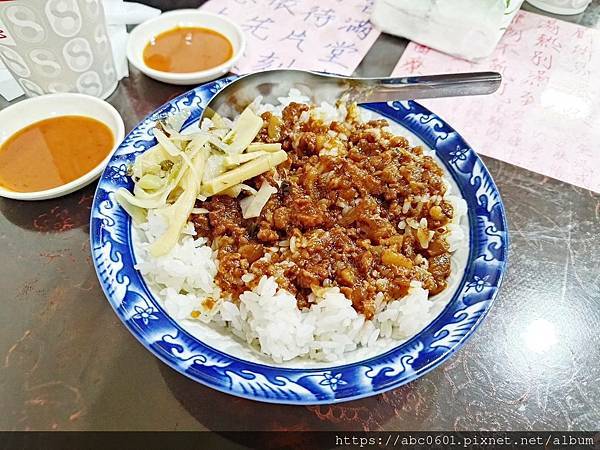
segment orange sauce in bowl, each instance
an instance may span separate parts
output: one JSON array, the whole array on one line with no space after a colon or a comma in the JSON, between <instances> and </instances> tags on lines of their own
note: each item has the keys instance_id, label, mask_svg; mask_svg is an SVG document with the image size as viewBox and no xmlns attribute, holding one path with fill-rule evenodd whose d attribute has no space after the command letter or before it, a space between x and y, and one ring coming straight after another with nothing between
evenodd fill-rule
<instances>
[{"instance_id":1,"label":"orange sauce in bowl","mask_svg":"<svg viewBox=\"0 0 600 450\"><path fill-rule=\"evenodd\" d=\"M115 138L110 128L105 124L95 119L81 116L59 116L31 124L11 136L0 147L0 187L17 192L36 192L58 187L83 176L104 160L114 146Z\"/></svg>"},{"instance_id":2,"label":"orange sauce in bowl","mask_svg":"<svg viewBox=\"0 0 600 450\"><path fill-rule=\"evenodd\" d=\"M149 67L158 71L174 73L188 73L206 70L218 66L233 57L233 47L228 38L215 30L199 27L177 27L160 34L153 38L146 46L143 53L144 63Z\"/></svg>"}]
</instances>

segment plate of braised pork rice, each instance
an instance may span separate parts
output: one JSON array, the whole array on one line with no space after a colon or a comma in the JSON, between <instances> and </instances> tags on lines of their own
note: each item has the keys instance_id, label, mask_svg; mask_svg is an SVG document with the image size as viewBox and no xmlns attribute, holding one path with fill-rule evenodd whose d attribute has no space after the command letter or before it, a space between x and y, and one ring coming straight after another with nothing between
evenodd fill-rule
<instances>
[{"instance_id":1,"label":"plate of braised pork rice","mask_svg":"<svg viewBox=\"0 0 600 450\"><path fill-rule=\"evenodd\" d=\"M98 276L113 307L132 333L158 357L189 377L224 392L263 401L302 404L342 401L372 395L404 384L437 366L465 341L487 312L500 284L506 260L506 226L501 199L483 163L454 130L415 102L358 105L344 102L314 104L296 88L272 105L259 97L233 118L212 112L200 121L203 106L230 78L199 87L168 103L137 126L119 148L100 181L92 213L91 239Z\"/></svg>"}]
</instances>

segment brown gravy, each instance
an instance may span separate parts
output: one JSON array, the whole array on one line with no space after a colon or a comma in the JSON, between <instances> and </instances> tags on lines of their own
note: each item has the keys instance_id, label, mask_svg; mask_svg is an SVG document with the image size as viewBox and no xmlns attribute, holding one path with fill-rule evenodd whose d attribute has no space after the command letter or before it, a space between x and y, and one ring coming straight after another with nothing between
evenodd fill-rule
<instances>
[{"instance_id":1,"label":"brown gravy","mask_svg":"<svg viewBox=\"0 0 600 450\"><path fill-rule=\"evenodd\" d=\"M107 125L95 119L81 116L61 116L40 121L24 128L13 135L0 146L0 185L6 189L18 192L37 192L61 186L82 176L102 162L113 148L115 140L114 135Z\"/></svg>"},{"instance_id":2,"label":"brown gravy","mask_svg":"<svg viewBox=\"0 0 600 450\"><path fill-rule=\"evenodd\" d=\"M418 280L431 296L445 290L451 270L451 258L446 231L455 214L452 205L442 198L446 192L442 168L419 147L410 147L408 140L385 130L389 123L385 120L360 121L356 105L349 105L346 120L329 124L316 119L301 120L302 114L310 109L308 105L292 103L284 108L281 119L269 112L263 113L263 127L256 142L281 143L289 159L272 170L244 182L257 190L265 182L279 187L278 193L271 196L257 218L244 220L238 199L218 194L195 205L209 211L191 216L197 232L217 248L219 264L215 279L222 291L222 295L236 301L243 292L256 287L263 275L275 277L279 287L295 295L299 309L309 308L314 300L310 295L321 287L337 287L353 304L354 309L369 319L376 313L376 300L379 296L385 302L402 298L408 293L412 280ZM246 272L255 276L247 284L241 279ZM337 148L335 154L321 154L322 150Z\"/></svg>"},{"instance_id":3,"label":"brown gravy","mask_svg":"<svg viewBox=\"0 0 600 450\"><path fill-rule=\"evenodd\" d=\"M223 35L215 30L198 27L178 27L159 34L148 43L143 54L145 64L150 68L164 72L177 73L184 73L197 72L218 66L231 58L233 54L233 48L231 42Z\"/></svg>"}]
</instances>

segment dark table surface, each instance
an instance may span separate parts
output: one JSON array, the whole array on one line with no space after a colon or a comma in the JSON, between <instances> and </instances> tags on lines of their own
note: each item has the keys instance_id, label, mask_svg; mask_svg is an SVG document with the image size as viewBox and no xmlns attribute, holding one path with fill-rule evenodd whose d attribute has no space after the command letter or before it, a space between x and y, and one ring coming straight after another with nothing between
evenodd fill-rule
<instances>
[{"instance_id":1,"label":"dark table surface","mask_svg":"<svg viewBox=\"0 0 600 450\"><path fill-rule=\"evenodd\" d=\"M484 158L502 194L507 211L511 240L508 274L491 313L463 349L439 368L404 387L372 398L331 406L301 407L269 405L231 397L196 384L165 366L140 345L118 320L99 287L90 256L88 222L95 184L61 199L30 203L0 199L0 278L2 310L0 317L0 430L495 430L591 430L600 428L600 223L600 195L537 174L500 161ZM185 89L152 81L133 69L109 100L121 112L128 130L156 107ZM360 75L388 75L406 46L405 40L382 35L356 72ZM586 13L565 19L600 28L600 0L595 0ZM0 109L9 105L0 100Z\"/></svg>"}]
</instances>

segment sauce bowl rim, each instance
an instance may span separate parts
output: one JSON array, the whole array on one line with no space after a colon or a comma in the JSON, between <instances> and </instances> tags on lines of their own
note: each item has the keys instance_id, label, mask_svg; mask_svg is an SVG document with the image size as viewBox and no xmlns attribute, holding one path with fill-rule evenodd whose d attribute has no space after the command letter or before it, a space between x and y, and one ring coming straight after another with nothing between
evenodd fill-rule
<instances>
[{"instance_id":1,"label":"sauce bowl rim","mask_svg":"<svg viewBox=\"0 0 600 450\"><path fill-rule=\"evenodd\" d=\"M4 142L20 130L28 126L47 119L65 116L81 116L95 119L107 126L112 132L114 139L113 146L101 162L78 178L62 185L41 191L23 192L13 191L0 185L0 197L8 198L16 200L45 200L64 196L88 185L99 177L114 153L123 141L125 134L125 126L122 118L118 111L108 102L89 95L78 93L57 93L53 94L47 94L22 100L0 111L0 123L4 123L12 116L18 117L25 122L18 130L8 134L6 138L0 138L0 148ZM92 103L104 110L111 116L113 123L108 123L86 107ZM47 117L41 118L31 118L27 116L27 111L35 110L41 108L48 108ZM77 112L65 111L64 99L77 102Z\"/></svg>"},{"instance_id":2,"label":"sauce bowl rim","mask_svg":"<svg viewBox=\"0 0 600 450\"><path fill-rule=\"evenodd\" d=\"M238 61L245 51L247 43L245 33L238 24L225 16L195 9L180 9L166 12L135 27L129 34L127 45L127 58L132 65L146 75L154 79L175 84L195 84L217 78L228 72ZM150 67L144 62L143 50L149 41L147 35L155 36L175 28L170 22L173 17L181 17L181 22L189 22L184 26L197 26L216 31L224 36L231 42L233 49L233 54L228 60L217 66L200 71L181 73L160 71ZM210 22L222 21L234 30L235 37L239 40L239 49L232 40L232 34L225 33L212 27ZM195 19L205 19L208 23L193 25Z\"/></svg>"}]
</instances>

